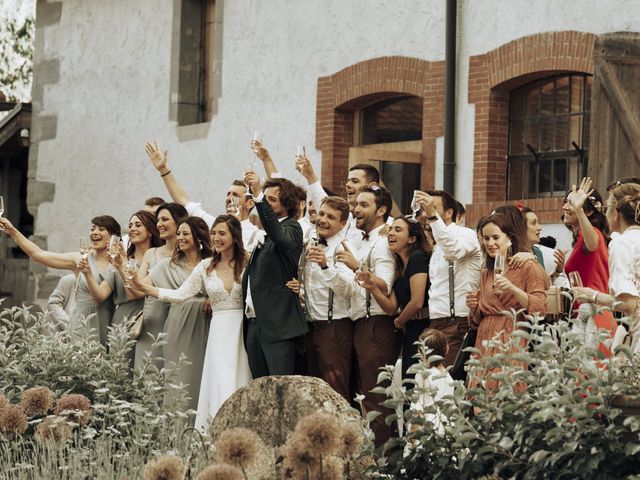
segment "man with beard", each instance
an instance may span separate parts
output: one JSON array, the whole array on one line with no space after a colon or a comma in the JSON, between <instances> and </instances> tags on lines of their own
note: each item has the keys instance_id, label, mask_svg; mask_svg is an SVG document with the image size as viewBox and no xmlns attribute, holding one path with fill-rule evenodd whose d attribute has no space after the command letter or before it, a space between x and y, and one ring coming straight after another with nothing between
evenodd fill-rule
<instances>
[{"instance_id":1,"label":"man with beard","mask_svg":"<svg viewBox=\"0 0 640 480\"><path fill-rule=\"evenodd\" d=\"M354 322L354 348L358 390L365 396L364 405L368 411L376 410L383 413L372 422L372 428L375 434L375 442L378 447L391 436L391 429L385 422L385 416L391 412L379 404L386 399L384 395L370 393L376 385L379 368L389 364L395 364L400 351L401 341L401 332L395 330L392 316L386 314L371 295L357 283L353 276L351 281L344 284L343 289L350 297L350 315ZM387 237L380 234L385 227L392 204L391 193L383 187L364 187L357 196L356 206L353 213L361 239L360 246L353 252L348 246L336 256L337 261L343 263L352 271L367 270L384 282L381 287L386 294L390 293L395 276L395 261L388 247Z\"/></svg>"}]
</instances>

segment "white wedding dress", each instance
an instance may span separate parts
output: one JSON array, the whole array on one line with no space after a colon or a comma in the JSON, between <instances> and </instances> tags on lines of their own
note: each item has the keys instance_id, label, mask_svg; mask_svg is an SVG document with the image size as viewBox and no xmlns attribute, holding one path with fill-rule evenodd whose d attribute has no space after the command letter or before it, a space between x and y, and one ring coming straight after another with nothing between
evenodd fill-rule
<instances>
[{"instance_id":1,"label":"white wedding dress","mask_svg":"<svg viewBox=\"0 0 640 480\"><path fill-rule=\"evenodd\" d=\"M212 315L202 374L195 426L200 431L206 431L221 405L238 389L246 385L252 379L243 340L242 285L235 282L230 293L225 289L223 283L214 270L209 276L205 273L211 259L205 259L196 266L189 277L178 290L160 289L159 300L179 303L198 293L204 287L211 301Z\"/></svg>"}]
</instances>

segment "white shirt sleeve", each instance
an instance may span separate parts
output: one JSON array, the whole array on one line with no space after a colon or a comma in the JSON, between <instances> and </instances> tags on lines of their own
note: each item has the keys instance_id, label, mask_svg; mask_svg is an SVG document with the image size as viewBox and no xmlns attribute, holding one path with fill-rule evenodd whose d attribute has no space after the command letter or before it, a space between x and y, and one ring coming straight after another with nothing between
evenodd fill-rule
<instances>
[{"instance_id":1,"label":"white shirt sleeve","mask_svg":"<svg viewBox=\"0 0 640 480\"><path fill-rule=\"evenodd\" d=\"M307 194L307 198L311 200L317 210L319 210L323 200L328 196L322 187L319 181L317 181L308 185Z\"/></svg>"},{"instance_id":2,"label":"white shirt sleeve","mask_svg":"<svg viewBox=\"0 0 640 480\"><path fill-rule=\"evenodd\" d=\"M177 289L171 289L159 288L159 294L158 299L165 302L176 303L183 303L201 292L204 285L205 271L205 262L208 266L207 259L200 262L194 269L182 285Z\"/></svg>"},{"instance_id":3,"label":"white shirt sleeve","mask_svg":"<svg viewBox=\"0 0 640 480\"><path fill-rule=\"evenodd\" d=\"M391 253L388 248L388 245L386 241L379 241L374 247L374 251L372 257L372 263L371 268L374 275L384 280L387 287L387 295L390 293L395 279L395 262Z\"/></svg>"},{"instance_id":4,"label":"white shirt sleeve","mask_svg":"<svg viewBox=\"0 0 640 480\"><path fill-rule=\"evenodd\" d=\"M450 260L460 260L469 256L480 249L476 233L472 230L465 227L451 229L447 227L442 219L438 216L438 220L430 224L435 241L441 248L445 259Z\"/></svg>"},{"instance_id":5,"label":"white shirt sleeve","mask_svg":"<svg viewBox=\"0 0 640 480\"><path fill-rule=\"evenodd\" d=\"M612 294L617 297L622 294L628 294L636 297L640 297L637 281L638 281L636 267L633 260L636 255L640 255L640 248L632 243L627 242L623 234L611 240L609 247L609 269L610 275L609 284L609 288Z\"/></svg>"},{"instance_id":6,"label":"white shirt sleeve","mask_svg":"<svg viewBox=\"0 0 640 480\"><path fill-rule=\"evenodd\" d=\"M189 202L184 206L190 216L195 216L203 219L207 225L210 230L214 222L215 218L214 216L209 214L202 208L200 203L193 202Z\"/></svg>"}]
</instances>

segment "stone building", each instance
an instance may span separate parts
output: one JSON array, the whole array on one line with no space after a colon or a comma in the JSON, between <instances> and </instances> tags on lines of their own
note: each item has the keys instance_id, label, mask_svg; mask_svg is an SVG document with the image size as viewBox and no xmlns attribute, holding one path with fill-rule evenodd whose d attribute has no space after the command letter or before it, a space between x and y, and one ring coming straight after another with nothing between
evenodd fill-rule
<instances>
[{"instance_id":1,"label":"stone building","mask_svg":"<svg viewBox=\"0 0 640 480\"><path fill-rule=\"evenodd\" d=\"M91 216L110 212L125 225L147 196L165 195L162 182L144 155L144 142L155 138L169 151L171 167L191 196L212 212L221 211L225 189L252 159L248 144L257 129L283 173L299 183L293 160L297 145L305 145L326 186L341 192L349 164L371 161L379 167L400 208L407 209L412 189L441 187L452 179L455 196L468 207L470 225L495 204L520 199L539 213L547 234L555 235L568 248L566 228L557 224L565 188L590 171L601 181L628 169L616 159L630 156L629 165L637 170L639 127L640 94L625 87L634 74L608 61L607 52L618 49L615 58L640 57L636 35L610 36L614 32L640 32L640 4L634 0L510 0L458 1L456 10L455 151L452 178L445 179L444 156L446 2L441 0L114 0L107 2L38 0L32 123L27 204L35 219L35 236L52 251L76 250L76 238L86 232ZM46 298L57 273L33 267L30 300ZM599 123L594 127L594 98L599 98ZM603 158L594 161L594 140ZM609 96L615 100L608 111L603 105ZM614 132L594 139L594 132Z\"/></svg>"}]
</instances>

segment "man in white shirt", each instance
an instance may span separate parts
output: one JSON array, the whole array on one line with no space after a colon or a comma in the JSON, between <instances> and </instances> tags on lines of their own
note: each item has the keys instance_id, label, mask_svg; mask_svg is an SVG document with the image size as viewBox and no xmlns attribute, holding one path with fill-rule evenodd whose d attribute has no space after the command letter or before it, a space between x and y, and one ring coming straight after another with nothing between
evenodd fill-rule
<instances>
[{"instance_id":1,"label":"man in white shirt","mask_svg":"<svg viewBox=\"0 0 640 480\"><path fill-rule=\"evenodd\" d=\"M210 229L216 217L205 211L200 204L192 201L182 186L177 180L168 166L168 151L162 152L156 144L148 143L146 151L153 165L159 173L173 201L185 207L189 215L202 218ZM260 236L258 228L250 222L249 215L254 206L254 201L248 193L245 184L240 180L234 180L232 184L227 191L225 203L226 213L234 215L240 220L244 247L248 252L252 251ZM237 202L237 209L233 204Z\"/></svg>"},{"instance_id":2,"label":"man in white shirt","mask_svg":"<svg viewBox=\"0 0 640 480\"><path fill-rule=\"evenodd\" d=\"M467 317L470 309L466 306L466 294L479 288L480 274L483 258L476 232L471 229L456 224L456 200L446 192L437 190L417 193L417 199L431 230L435 245L429 264L429 306L430 328L443 332L447 338L448 350L445 360L447 367L453 364L460 348L463 339L469 328ZM450 279L453 279L453 292L450 292Z\"/></svg>"},{"instance_id":3,"label":"man in white shirt","mask_svg":"<svg viewBox=\"0 0 640 480\"><path fill-rule=\"evenodd\" d=\"M377 383L377 376L381 367L395 364L400 351L402 337L400 331L395 330L393 316L387 315L370 294L353 279L339 286L350 296L350 315L354 322L354 348L358 389L365 397L363 404L368 411L376 410L384 413L373 421L372 428L375 434L375 445L383 444L391 435L391 428L383 421L391 411L379 405L386 399L384 395L370 393ZM356 207L353 212L361 238L361 243L356 252L352 252L347 248L338 254L336 258L354 272L360 268L367 269L385 285L388 294L395 279L395 261L388 247L387 237L381 235L392 206L391 192L382 187L373 186L363 188L357 197Z\"/></svg>"},{"instance_id":4,"label":"man in white shirt","mask_svg":"<svg viewBox=\"0 0 640 480\"><path fill-rule=\"evenodd\" d=\"M68 274L61 277L56 287L48 299L47 304L47 312L45 317L47 320L47 324L50 328L51 333L64 330L65 326L69 319L69 315L75 307L76 303L75 287L76 285L76 278L74 274Z\"/></svg>"},{"instance_id":5,"label":"man in white shirt","mask_svg":"<svg viewBox=\"0 0 640 480\"><path fill-rule=\"evenodd\" d=\"M311 328L305 340L307 363L309 373L323 379L349 402L353 399L350 382L353 358L353 323L349 315L350 298L341 287L344 283L353 281L354 272L343 263L336 261L337 253L344 249L342 232L349 213L349 206L345 200L336 196L324 198L318 213L316 229L318 240L318 246L307 246L307 250L301 255L299 276L302 286L300 291L304 311Z\"/></svg>"}]
</instances>

